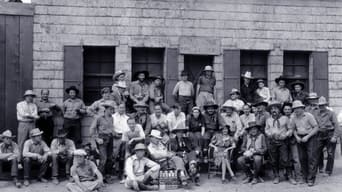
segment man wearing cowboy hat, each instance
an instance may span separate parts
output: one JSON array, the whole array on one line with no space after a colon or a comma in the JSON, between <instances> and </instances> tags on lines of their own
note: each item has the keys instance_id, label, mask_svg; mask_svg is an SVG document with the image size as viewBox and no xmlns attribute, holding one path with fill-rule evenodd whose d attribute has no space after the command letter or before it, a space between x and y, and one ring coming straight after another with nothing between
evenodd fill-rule
<instances>
[{"instance_id":1,"label":"man wearing cowboy hat","mask_svg":"<svg viewBox=\"0 0 342 192\"><path fill-rule=\"evenodd\" d=\"M145 156L146 148L144 144L142 143L137 143L134 148L134 152L135 154L126 159L125 166L125 171L127 175L127 177L125 183L126 188L133 189L136 191L145 190L158 190L158 186L154 185L151 185L151 181L156 180L158 177L159 172L160 168L160 165L146 157Z\"/></svg>"},{"instance_id":2,"label":"man wearing cowboy hat","mask_svg":"<svg viewBox=\"0 0 342 192\"><path fill-rule=\"evenodd\" d=\"M243 183L247 183L256 184L261 180L260 175L261 169L263 162L263 157L265 153L267 150L265 136L261 133L260 129L261 127L254 121L255 122L250 122L246 130L248 132L246 137L244 137L243 143L241 147L241 152L242 150L243 155L238 158L238 162L240 166L241 166L245 173L247 178L243 181Z\"/></svg>"},{"instance_id":3,"label":"man wearing cowboy hat","mask_svg":"<svg viewBox=\"0 0 342 192\"><path fill-rule=\"evenodd\" d=\"M36 104L38 108L38 113L40 117L36 122L36 126L41 129L44 133L43 136L43 140L48 144L50 144L53 138L54 134L54 115L55 115L59 112L61 112L61 108L51 101L49 99L49 95L50 91L47 89L42 89L41 92L41 98L40 100L36 102Z\"/></svg>"},{"instance_id":4,"label":"man wearing cowboy hat","mask_svg":"<svg viewBox=\"0 0 342 192\"><path fill-rule=\"evenodd\" d=\"M292 134L292 130L288 129L289 118L281 114L281 109L282 105L279 103L272 103L268 106L269 112L270 110L271 116L266 121L265 133L268 139L269 147L268 149L271 161L274 177L273 183L277 185L280 181L279 176L279 172L281 169L285 169L286 173L289 178L290 183L295 185L296 181L294 180L291 168L291 162L289 157L288 144L288 139Z\"/></svg>"},{"instance_id":5,"label":"man wearing cowboy hat","mask_svg":"<svg viewBox=\"0 0 342 192\"><path fill-rule=\"evenodd\" d=\"M182 158L178 157L175 153L171 152L168 150L166 145L162 143L162 136L160 131L158 130L152 130L150 136L150 143L147 148L149 153L151 156L152 160L153 160L163 165L169 166L168 165L174 164L177 171L183 187L185 187L188 185L187 180L188 179L186 170L184 162Z\"/></svg>"},{"instance_id":6,"label":"man wearing cowboy hat","mask_svg":"<svg viewBox=\"0 0 342 192\"><path fill-rule=\"evenodd\" d=\"M53 183L57 185L59 182L58 178L59 174L59 166L61 165L65 165L65 171L67 179L71 179L70 176L70 168L72 164L73 157L73 153L76 148L74 142L71 140L66 138L67 134L67 132L63 129L59 129L61 130L58 130L57 138L54 139L51 144L50 149L51 147L52 165L52 179Z\"/></svg>"},{"instance_id":7,"label":"man wearing cowboy hat","mask_svg":"<svg viewBox=\"0 0 342 192\"><path fill-rule=\"evenodd\" d=\"M84 103L81 99L77 98L79 91L75 86L72 86L66 89L66 93L67 93L69 98L65 100L63 104L64 122L64 128L68 133L68 138L72 139L78 147L82 143L81 132L81 120L83 115L86 114L86 108Z\"/></svg>"},{"instance_id":8,"label":"man wearing cowboy hat","mask_svg":"<svg viewBox=\"0 0 342 192\"><path fill-rule=\"evenodd\" d=\"M127 89L129 87L126 84L126 83L120 81L120 82L115 83L112 88L112 94L113 100L114 100L116 104L126 103L129 96L129 93Z\"/></svg>"},{"instance_id":9,"label":"man wearing cowboy hat","mask_svg":"<svg viewBox=\"0 0 342 192\"><path fill-rule=\"evenodd\" d=\"M130 96L130 98L133 102L133 104L138 103L143 103L147 104L149 97L149 86L147 82L146 81L148 73L149 72L143 71L139 71L141 72L137 72L137 80L132 82L130 86L130 92L129 90Z\"/></svg>"},{"instance_id":10,"label":"man wearing cowboy hat","mask_svg":"<svg viewBox=\"0 0 342 192\"><path fill-rule=\"evenodd\" d=\"M243 78L243 83L242 83L240 88L241 92L241 97L245 102L249 103L253 103L255 98L255 86L252 84L251 80L255 78L252 77L252 73L250 71L246 71L245 73L240 76Z\"/></svg>"},{"instance_id":11,"label":"man wearing cowboy hat","mask_svg":"<svg viewBox=\"0 0 342 192\"><path fill-rule=\"evenodd\" d=\"M24 97L24 101L18 102L16 108L17 112L18 128L18 145L20 153L19 159L21 159L21 156L24 143L29 136L29 132L33 129L35 128L35 121L39 118L37 105L33 102L35 97L36 97L35 93L31 90L26 90L23 97Z\"/></svg>"},{"instance_id":12,"label":"man wearing cowboy hat","mask_svg":"<svg viewBox=\"0 0 342 192\"><path fill-rule=\"evenodd\" d=\"M18 170L19 154L19 149L17 144L13 141L11 140L15 137L11 135L13 133L9 130L5 130L0 136L1 138L2 136L3 141L0 145L0 170L3 170L4 167L11 167L11 176L13 179L14 183L17 188L21 188L21 184L18 179Z\"/></svg>"},{"instance_id":13,"label":"man wearing cowboy hat","mask_svg":"<svg viewBox=\"0 0 342 192\"><path fill-rule=\"evenodd\" d=\"M302 103L306 104L306 98L308 97L308 93L304 91L304 87L305 87L304 83L301 81L298 80L296 81L291 84L292 92L292 96L293 100L298 100L302 101Z\"/></svg>"},{"instance_id":14,"label":"man wearing cowboy hat","mask_svg":"<svg viewBox=\"0 0 342 192\"><path fill-rule=\"evenodd\" d=\"M271 99L273 102L277 102L282 104L286 102L293 102L290 90L287 88L286 87L286 80L283 76L279 76L281 77L276 78L275 81L277 85L277 86L272 89L271 94Z\"/></svg>"},{"instance_id":15,"label":"man wearing cowboy hat","mask_svg":"<svg viewBox=\"0 0 342 192\"><path fill-rule=\"evenodd\" d=\"M101 116L97 116L93 121L90 127L90 134L94 140L94 142L96 146L99 151L100 158L99 169L103 175L107 177L109 173L105 171L107 170L110 172L106 167L111 167L111 159L106 157L112 157L113 145L113 137L114 133L113 118L112 116L114 112L115 107L116 107L114 103L110 100L108 100L104 102L100 105L104 108L104 112Z\"/></svg>"},{"instance_id":16,"label":"man wearing cowboy hat","mask_svg":"<svg viewBox=\"0 0 342 192\"><path fill-rule=\"evenodd\" d=\"M198 186L199 186L199 176L197 164L197 157L199 153L199 148L196 149L192 142L189 138L185 136L188 131L188 129L184 128L173 129L172 133L176 136L170 140L171 151L175 152L177 156L181 157L188 166L189 167L188 172L190 176L192 181Z\"/></svg>"},{"instance_id":17,"label":"man wearing cowboy hat","mask_svg":"<svg viewBox=\"0 0 342 192\"><path fill-rule=\"evenodd\" d=\"M240 113L245 103L238 97L240 97L240 93L238 89L234 88L233 88L230 93L230 98L223 104L229 103L233 106L238 114Z\"/></svg>"},{"instance_id":18,"label":"man wearing cowboy hat","mask_svg":"<svg viewBox=\"0 0 342 192\"><path fill-rule=\"evenodd\" d=\"M266 109L268 105L269 104L261 99L260 100L256 102L253 106L256 107L255 118L255 122L256 120L257 124L261 126L261 131L264 132L266 121L267 118L270 117L269 111L268 113Z\"/></svg>"},{"instance_id":19,"label":"man wearing cowboy hat","mask_svg":"<svg viewBox=\"0 0 342 192\"><path fill-rule=\"evenodd\" d=\"M31 166L34 165L39 166L38 180L45 183L48 181L44 178L43 178L47 170L49 164L49 160L48 158L50 154L50 150L46 143L42 140L42 134L44 133L37 128L30 130L30 139L25 142L23 150L24 166L24 185L27 186L30 184L29 181L31 169Z\"/></svg>"},{"instance_id":20,"label":"man wearing cowboy hat","mask_svg":"<svg viewBox=\"0 0 342 192\"><path fill-rule=\"evenodd\" d=\"M149 102L150 112L153 113L155 104L158 104L162 106L163 110L168 112L170 110L168 105L165 103L164 94L164 80L162 76L153 76L152 78L151 76L152 83L150 84L149 91L149 95L150 99Z\"/></svg>"},{"instance_id":21,"label":"man wearing cowboy hat","mask_svg":"<svg viewBox=\"0 0 342 192\"><path fill-rule=\"evenodd\" d=\"M214 71L212 66L208 65L207 67L206 65L203 71L203 74L199 77L197 85L196 96L197 96L196 101L196 105L202 109L203 109L204 104L209 101L215 101L215 95L216 89L215 91L216 79L214 75L213 76Z\"/></svg>"},{"instance_id":22,"label":"man wearing cowboy hat","mask_svg":"<svg viewBox=\"0 0 342 192\"><path fill-rule=\"evenodd\" d=\"M148 115L148 110L149 106L147 104L142 102L139 102L133 105L136 112L134 115L137 123L139 123L142 127L146 133L150 132L151 128L151 121L149 113Z\"/></svg>"},{"instance_id":23,"label":"man wearing cowboy hat","mask_svg":"<svg viewBox=\"0 0 342 192\"><path fill-rule=\"evenodd\" d=\"M244 131L242 128L242 126L239 115L238 114L236 111L236 109L233 105L233 103L229 100L222 105L222 111L221 116L224 123L224 125L228 125L230 128L230 132L233 136L236 142L242 136Z\"/></svg>"},{"instance_id":24,"label":"man wearing cowboy hat","mask_svg":"<svg viewBox=\"0 0 342 192\"><path fill-rule=\"evenodd\" d=\"M338 121L337 122L337 117L335 113L327 108L328 104L327 99L323 96L321 96L318 101L319 111L316 116L319 128L318 135L318 145L319 157L318 164L319 168L323 173L324 163L324 156L323 152L324 148L326 148L327 154L327 162L325 171L324 176L330 176L333 172L335 152L337 141L341 134L341 132Z\"/></svg>"},{"instance_id":25,"label":"man wearing cowboy hat","mask_svg":"<svg viewBox=\"0 0 342 192\"><path fill-rule=\"evenodd\" d=\"M181 111L181 106L178 104L174 104L176 105L172 106L172 112L168 113L167 116L168 127L170 132L171 132L175 129L184 128L186 127L185 121L186 123L186 117L185 113Z\"/></svg>"},{"instance_id":26,"label":"man wearing cowboy hat","mask_svg":"<svg viewBox=\"0 0 342 192\"><path fill-rule=\"evenodd\" d=\"M182 71L181 74L181 80L177 82L177 83L174 88L172 94L177 102L181 105L182 111L187 114L190 114L193 106L194 95L195 95L193 83L188 80L188 77L189 75L187 71Z\"/></svg>"},{"instance_id":27,"label":"man wearing cowboy hat","mask_svg":"<svg viewBox=\"0 0 342 192\"><path fill-rule=\"evenodd\" d=\"M102 98L98 100L91 104L92 105L87 108L88 115L89 114L95 117L98 116L103 116L105 109L102 104L111 102L112 104L112 105L116 106L116 104L114 100L112 98L111 91L109 87L106 87L101 90L101 94Z\"/></svg>"},{"instance_id":28,"label":"man wearing cowboy hat","mask_svg":"<svg viewBox=\"0 0 342 192\"><path fill-rule=\"evenodd\" d=\"M307 103L306 104L305 111L310 113L316 117L317 116L319 112L319 108L317 104L318 102L319 97L318 97L317 93L313 92L310 92L308 96L306 97L306 101Z\"/></svg>"},{"instance_id":29,"label":"man wearing cowboy hat","mask_svg":"<svg viewBox=\"0 0 342 192\"><path fill-rule=\"evenodd\" d=\"M103 177L101 173L96 166L96 164L90 160L86 159L87 154L85 150L81 149L76 149L73 154L74 158L74 163L70 170L74 183L67 183L66 188L71 192L94 192L99 190L103 185Z\"/></svg>"},{"instance_id":30,"label":"man wearing cowboy hat","mask_svg":"<svg viewBox=\"0 0 342 192\"><path fill-rule=\"evenodd\" d=\"M319 129L316 121L314 116L304 110L305 106L300 100L294 101L292 107L295 114L290 118L289 129L292 129L294 131L294 135L297 141L298 152L301 166L302 174L302 179L300 183L308 183L308 186L313 186L315 182L317 169L317 159L318 154L317 137L317 133Z\"/></svg>"}]
</instances>

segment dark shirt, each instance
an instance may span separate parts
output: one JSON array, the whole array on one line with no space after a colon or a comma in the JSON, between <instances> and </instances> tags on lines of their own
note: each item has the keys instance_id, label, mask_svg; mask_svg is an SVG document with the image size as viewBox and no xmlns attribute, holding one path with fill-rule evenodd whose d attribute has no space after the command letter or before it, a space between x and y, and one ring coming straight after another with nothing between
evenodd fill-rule
<instances>
[{"instance_id":1,"label":"dark shirt","mask_svg":"<svg viewBox=\"0 0 342 192\"><path fill-rule=\"evenodd\" d=\"M214 88L216 84L216 80L215 77L212 76L211 78L207 78L207 77L203 75L199 77L199 81L198 84L200 85L199 92L205 92L214 93Z\"/></svg>"},{"instance_id":2,"label":"dark shirt","mask_svg":"<svg viewBox=\"0 0 342 192\"><path fill-rule=\"evenodd\" d=\"M204 118L201 114L198 118L196 118L192 115L188 115L186 121L186 125L189 129L190 132L200 132L202 128L203 126L204 128L205 122Z\"/></svg>"},{"instance_id":3,"label":"dark shirt","mask_svg":"<svg viewBox=\"0 0 342 192\"><path fill-rule=\"evenodd\" d=\"M220 124L223 124L219 114L217 113L213 113L215 114L211 115L207 113L204 114L205 129L208 130L216 131L219 130Z\"/></svg>"},{"instance_id":4,"label":"dark shirt","mask_svg":"<svg viewBox=\"0 0 342 192\"><path fill-rule=\"evenodd\" d=\"M191 140L189 138L185 137L180 138L176 137L172 139L171 140L171 150L175 152L189 152L194 150L194 146L192 144Z\"/></svg>"},{"instance_id":5,"label":"dark shirt","mask_svg":"<svg viewBox=\"0 0 342 192\"><path fill-rule=\"evenodd\" d=\"M305 104L306 103L306 99L308 95L309 94L303 91L299 91L301 92L292 92L292 95L293 101L298 100L303 101L301 102Z\"/></svg>"},{"instance_id":6,"label":"dark shirt","mask_svg":"<svg viewBox=\"0 0 342 192\"><path fill-rule=\"evenodd\" d=\"M255 87L250 83L248 87L243 83L241 85L241 97L245 102L249 103L253 103L255 99L256 96L255 91Z\"/></svg>"}]
</instances>

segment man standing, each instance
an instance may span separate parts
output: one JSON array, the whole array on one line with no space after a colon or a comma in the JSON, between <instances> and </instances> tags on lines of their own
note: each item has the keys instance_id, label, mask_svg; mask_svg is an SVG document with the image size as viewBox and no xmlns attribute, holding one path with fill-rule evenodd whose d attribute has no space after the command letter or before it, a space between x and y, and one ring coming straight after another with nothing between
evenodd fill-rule
<instances>
[{"instance_id":1,"label":"man standing","mask_svg":"<svg viewBox=\"0 0 342 192\"><path fill-rule=\"evenodd\" d=\"M319 126L318 139L318 148L319 156L318 165L321 171L324 167L324 160L323 149L326 148L327 150L327 162L325 171L324 176L330 176L333 172L335 152L337 142L337 138L341 137L340 136L340 130L336 115L333 111L327 109L328 103L325 98L323 96L319 98L318 104L319 108L319 112L316 117Z\"/></svg>"},{"instance_id":2,"label":"man standing","mask_svg":"<svg viewBox=\"0 0 342 192\"><path fill-rule=\"evenodd\" d=\"M303 104L306 104L306 98L308 97L308 93L304 91L304 83L301 81L298 80L296 81L291 84L292 90L292 96L293 100L298 100L302 101Z\"/></svg>"},{"instance_id":3,"label":"man standing","mask_svg":"<svg viewBox=\"0 0 342 192\"><path fill-rule=\"evenodd\" d=\"M42 136L44 141L48 144L50 144L54 136L54 122L53 118L54 112L60 111L60 108L54 103L49 100L49 90L47 89L42 89L41 92L41 100L37 101L36 104L38 108L38 113L40 117L37 121L36 124L37 127L44 132L43 136Z\"/></svg>"},{"instance_id":4,"label":"man standing","mask_svg":"<svg viewBox=\"0 0 342 192\"><path fill-rule=\"evenodd\" d=\"M319 108L317 104L318 104L318 98L319 100L317 93L313 92L310 92L308 96L307 98L306 96L306 101L307 101L305 109L305 111L310 113L316 118L319 112Z\"/></svg>"},{"instance_id":5,"label":"man standing","mask_svg":"<svg viewBox=\"0 0 342 192\"><path fill-rule=\"evenodd\" d=\"M271 116L266 121L265 133L268 138L268 144L269 142L268 148L272 166L273 170L274 178L273 183L277 185L280 181L279 176L279 172L281 169L285 169L287 174L289 178L290 183L295 185L296 183L293 176L291 168L291 162L289 157L288 144L288 139L292 134L292 130L288 129L288 125L289 121L288 117L281 115L281 109L282 105L279 103L274 103L269 105L269 111L271 112Z\"/></svg>"},{"instance_id":6,"label":"man standing","mask_svg":"<svg viewBox=\"0 0 342 192\"><path fill-rule=\"evenodd\" d=\"M130 88L130 98L133 102L133 104L141 102L147 104L147 102L149 98L149 86L146 82L146 79L149 73L141 71L137 73L137 78L138 80L131 83Z\"/></svg>"},{"instance_id":7,"label":"man standing","mask_svg":"<svg viewBox=\"0 0 342 192\"><path fill-rule=\"evenodd\" d=\"M21 188L21 184L18 179L18 171L19 153L19 149L17 144L13 141L11 140L15 137L11 135L13 133L9 130L5 130L0 136L3 140L3 143L0 144L0 167L1 171L4 167L11 167L11 176L13 179L14 183L17 188Z\"/></svg>"},{"instance_id":8,"label":"man standing","mask_svg":"<svg viewBox=\"0 0 342 192\"><path fill-rule=\"evenodd\" d=\"M46 143L42 140L42 134L44 133L37 128L30 130L30 139L25 142L23 150L24 166L24 185L27 186L30 184L29 181L30 173L32 169L31 168L32 165L36 165L40 167L39 168L38 180L45 183L48 181L44 178L43 178L47 170L49 163L48 156L49 158L50 150Z\"/></svg>"},{"instance_id":9,"label":"man standing","mask_svg":"<svg viewBox=\"0 0 342 192\"><path fill-rule=\"evenodd\" d=\"M57 136L58 137L53 140L51 144L52 162L52 182L57 185L59 182L58 178L59 174L59 165L64 163L65 167L65 171L67 179L70 179L70 168L72 164L73 157L73 153L76 148L74 142L71 140L66 138L67 134L63 128L61 131L60 129Z\"/></svg>"},{"instance_id":10,"label":"man standing","mask_svg":"<svg viewBox=\"0 0 342 192\"><path fill-rule=\"evenodd\" d=\"M152 181L158 178L159 173L160 165L144 156L146 155L145 154L146 149L145 145L141 143L138 143L134 148L134 150L135 154L131 156L126 160L125 165L125 171L127 175L127 177L125 183L126 188L134 189L135 191L146 190L158 190L158 186L152 185L151 184Z\"/></svg>"},{"instance_id":11,"label":"man standing","mask_svg":"<svg viewBox=\"0 0 342 192\"><path fill-rule=\"evenodd\" d=\"M268 103L262 100L261 100L257 102L252 106L256 107L255 120L257 124L261 126L261 132L264 133L264 131L266 123L266 119L271 116L270 115L268 111L267 113L266 107L267 109Z\"/></svg>"},{"instance_id":12,"label":"man standing","mask_svg":"<svg viewBox=\"0 0 342 192\"><path fill-rule=\"evenodd\" d=\"M241 99L245 101L247 103L254 103L255 95L255 86L253 86L251 80L253 79L252 74L250 71L246 71L245 74L242 75L243 81L243 83L241 85Z\"/></svg>"},{"instance_id":13,"label":"man standing","mask_svg":"<svg viewBox=\"0 0 342 192\"><path fill-rule=\"evenodd\" d=\"M315 182L317 169L318 149L317 134L318 130L318 125L313 115L309 113L304 111L305 105L303 105L301 101L295 100L292 107L294 111L294 115L291 117L289 127L291 129L293 129L295 138L296 138L297 142L299 157L301 165L302 175L303 177L301 183L308 183L308 186L313 186Z\"/></svg>"},{"instance_id":14,"label":"man standing","mask_svg":"<svg viewBox=\"0 0 342 192\"><path fill-rule=\"evenodd\" d=\"M39 118L38 113L38 109L36 105L33 101L36 96L32 90L26 90L24 96L24 101L19 102L16 107L17 111L18 129L18 145L20 154L19 158L21 161L21 156L23 148L24 143L29 136L29 132L33 129L35 128L35 121Z\"/></svg>"},{"instance_id":15,"label":"man standing","mask_svg":"<svg viewBox=\"0 0 342 192\"><path fill-rule=\"evenodd\" d=\"M282 104L286 102L292 102L292 98L290 90L287 88L286 87L286 79L282 76L281 76L277 78L276 77L275 81L277 85L278 86L274 87L271 93L272 100L273 102L277 102Z\"/></svg>"},{"instance_id":16,"label":"man standing","mask_svg":"<svg viewBox=\"0 0 342 192\"><path fill-rule=\"evenodd\" d=\"M74 154L74 163L70 170L71 172L71 176L72 176L75 183L68 183L66 186L69 191L74 192L92 192L96 191L102 187L103 185L103 177L99 170L97 168L94 162L91 161L85 158L87 154L83 149L79 149L74 151L73 156Z\"/></svg>"},{"instance_id":17,"label":"man standing","mask_svg":"<svg viewBox=\"0 0 342 192\"><path fill-rule=\"evenodd\" d=\"M144 131L149 132L151 129L151 121L150 116L147 111L149 106L146 104L142 102L140 102L133 105L135 110L136 110L135 116L136 122L140 124L144 130Z\"/></svg>"},{"instance_id":18,"label":"man standing","mask_svg":"<svg viewBox=\"0 0 342 192\"><path fill-rule=\"evenodd\" d=\"M173 90L172 94L177 102L181 105L182 111L183 112L187 114L190 114L193 106L194 94L194 88L192 82L191 83L188 79L188 72L184 71L182 71L181 74L181 81L178 81Z\"/></svg>"},{"instance_id":19,"label":"man standing","mask_svg":"<svg viewBox=\"0 0 342 192\"><path fill-rule=\"evenodd\" d=\"M114 130L113 119L112 114L113 116L115 106L114 103L109 100L105 102L100 105L104 108L104 111L102 115L95 118L93 122L90 127L90 133L92 136L94 140L99 151L100 158L99 169L103 176L104 174L107 180L108 179L109 179L111 164L111 160L113 148L113 138Z\"/></svg>"},{"instance_id":20,"label":"man standing","mask_svg":"<svg viewBox=\"0 0 342 192\"><path fill-rule=\"evenodd\" d=\"M106 87L101 90L101 94L102 98L96 101L90 106L88 108L88 114L89 114L95 117L98 116L103 116L104 114L105 109L102 104L112 102L112 103L115 107L116 103L112 100L111 95L111 91L109 87Z\"/></svg>"},{"instance_id":21,"label":"man standing","mask_svg":"<svg viewBox=\"0 0 342 192\"><path fill-rule=\"evenodd\" d=\"M164 88L163 83L164 81L162 77L160 76L151 77L152 81L153 80L151 84L150 83L149 94L150 99L149 104L150 112L153 113L154 111L154 106L158 104L158 105L162 106L163 111L169 112L168 111L170 110L168 105L165 103L164 94Z\"/></svg>"},{"instance_id":22,"label":"man standing","mask_svg":"<svg viewBox=\"0 0 342 192\"><path fill-rule=\"evenodd\" d=\"M77 146L81 145L82 141L81 134L82 134L81 129L81 121L82 115L86 114L86 108L84 103L81 99L77 98L79 91L74 85L70 87L65 90L69 97L68 99L64 101L63 105L64 119L64 128L68 133L68 137L74 141Z\"/></svg>"},{"instance_id":23,"label":"man standing","mask_svg":"<svg viewBox=\"0 0 342 192\"><path fill-rule=\"evenodd\" d=\"M213 73L214 73L213 67L209 65L204 67L203 73L199 78L197 85L197 89L196 94L197 98L196 99L196 105L202 109L203 109L204 104L209 101L215 101L215 91L216 79Z\"/></svg>"}]
</instances>

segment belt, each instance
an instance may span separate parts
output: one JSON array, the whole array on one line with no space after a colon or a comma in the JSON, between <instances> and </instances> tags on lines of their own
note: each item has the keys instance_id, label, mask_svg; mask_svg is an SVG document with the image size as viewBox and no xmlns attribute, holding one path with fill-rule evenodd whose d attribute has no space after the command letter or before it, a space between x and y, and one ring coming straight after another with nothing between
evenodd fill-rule
<instances>
[{"instance_id":1,"label":"belt","mask_svg":"<svg viewBox=\"0 0 342 192\"><path fill-rule=\"evenodd\" d=\"M19 120L20 123L34 123L34 121L25 121Z\"/></svg>"}]
</instances>

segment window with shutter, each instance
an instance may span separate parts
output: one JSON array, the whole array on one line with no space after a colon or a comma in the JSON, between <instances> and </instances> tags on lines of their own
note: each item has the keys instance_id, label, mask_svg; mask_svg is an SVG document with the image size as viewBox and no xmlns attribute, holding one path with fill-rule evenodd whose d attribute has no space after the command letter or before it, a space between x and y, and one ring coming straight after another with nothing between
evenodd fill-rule
<instances>
[{"instance_id":1,"label":"window with shutter","mask_svg":"<svg viewBox=\"0 0 342 192\"><path fill-rule=\"evenodd\" d=\"M224 50L223 52L224 72L224 100L227 100L229 97L229 93L232 88L239 88L240 86L240 79L241 75L240 70L240 50Z\"/></svg>"},{"instance_id":2,"label":"window with shutter","mask_svg":"<svg viewBox=\"0 0 342 192\"><path fill-rule=\"evenodd\" d=\"M328 75L329 77L328 64L328 52L312 52L311 57L312 55L313 65L313 88L316 93L320 96L325 96L328 100L329 98L329 80Z\"/></svg>"},{"instance_id":3,"label":"window with shutter","mask_svg":"<svg viewBox=\"0 0 342 192\"><path fill-rule=\"evenodd\" d=\"M210 55L184 55L184 70L185 70L189 73L189 77L188 78L190 82L191 80L194 84L195 85L204 68L208 65L213 66L214 56Z\"/></svg>"},{"instance_id":4,"label":"window with shutter","mask_svg":"<svg viewBox=\"0 0 342 192\"><path fill-rule=\"evenodd\" d=\"M139 71L148 71L150 76L154 76L159 75L163 76L163 72L164 54L164 48L132 48L132 78L134 78L134 74ZM131 79L134 80L136 79Z\"/></svg>"},{"instance_id":5,"label":"window with shutter","mask_svg":"<svg viewBox=\"0 0 342 192\"><path fill-rule=\"evenodd\" d=\"M173 89L177 82L178 81L179 73L178 61L179 51L177 48L167 48L166 51L166 75L167 73L165 80L165 93L166 103L171 106L175 103L175 100L173 98L172 93Z\"/></svg>"}]
</instances>

